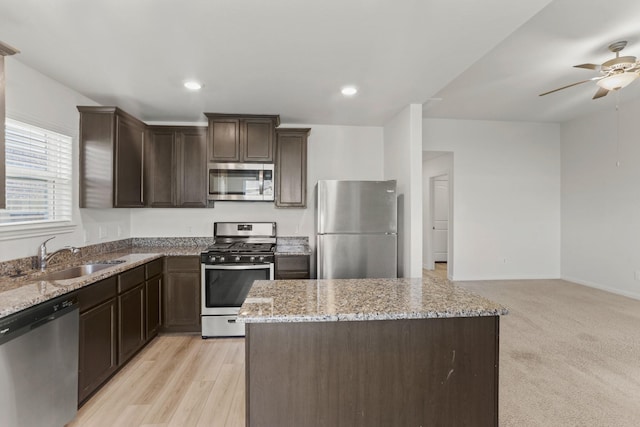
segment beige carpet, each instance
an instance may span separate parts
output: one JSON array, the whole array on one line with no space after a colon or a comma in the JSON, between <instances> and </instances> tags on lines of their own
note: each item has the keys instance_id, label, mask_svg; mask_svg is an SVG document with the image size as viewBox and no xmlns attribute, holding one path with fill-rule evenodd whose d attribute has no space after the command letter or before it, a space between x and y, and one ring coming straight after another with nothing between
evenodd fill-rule
<instances>
[{"instance_id":1,"label":"beige carpet","mask_svg":"<svg viewBox=\"0 0 640 427\"><path fill-rule=\"evenodd\" d=\"M505 305L510 309L510 314L501 318L499 412L500 426L640 426L640 301L608 293L560 280L524 280L517 281L455 282L460 286Z\"/></svg>"}]
</instances>

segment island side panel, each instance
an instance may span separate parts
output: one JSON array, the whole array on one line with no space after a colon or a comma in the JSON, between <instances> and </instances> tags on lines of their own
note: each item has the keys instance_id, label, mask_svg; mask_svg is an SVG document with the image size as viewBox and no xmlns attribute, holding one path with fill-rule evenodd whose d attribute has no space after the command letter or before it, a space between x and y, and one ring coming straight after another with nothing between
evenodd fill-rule
<instances>
[{"instance_id":1,"label":"island side panel","mask_svg":"<svg viewBox=\"0 0 640 427\"><path fill-rule=\"evenodd\" d=\"M269 323L247 323L246 348L247 426L329 426L333 427L411 425L469 425L498 426L498 362L499 318L495 316L480 317L339 322Z\"/></svg>"}]
</instances>

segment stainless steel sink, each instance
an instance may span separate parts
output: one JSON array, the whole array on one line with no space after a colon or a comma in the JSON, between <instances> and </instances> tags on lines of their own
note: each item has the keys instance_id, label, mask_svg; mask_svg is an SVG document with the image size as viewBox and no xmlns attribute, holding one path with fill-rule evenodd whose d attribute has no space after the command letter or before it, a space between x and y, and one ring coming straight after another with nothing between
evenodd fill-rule
<instances>
[{"instance_id":1,"label":"stainless steel sink","mask_svg":"<svg viewBox=\"0 0 640 427\"><path fill-rule=\"evenodd\" d=\"M112 267L125 261L109 261L111 262L86 264L51 273L39 278L41 280L64 280L82 277L110 267Z\"/></svg>"}]
</instances>

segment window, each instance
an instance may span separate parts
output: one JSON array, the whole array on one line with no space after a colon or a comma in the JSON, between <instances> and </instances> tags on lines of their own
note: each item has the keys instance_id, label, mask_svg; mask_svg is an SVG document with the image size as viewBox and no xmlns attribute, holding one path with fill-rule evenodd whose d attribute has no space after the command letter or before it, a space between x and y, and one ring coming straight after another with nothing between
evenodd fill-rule
<instances>
[{"instance_id":1,"label":"window","mask_svg":"<svg viewBox=\"0 0 640 427\"><path fill-rule=\"evenodd\" d=\"M0 210L0 226L36 224L45 224L54 222L71 221L72 213L72 138L67 136L13 120L7 119L5 132L6 138L6 209Z\"/></svg>"}]
</instances>

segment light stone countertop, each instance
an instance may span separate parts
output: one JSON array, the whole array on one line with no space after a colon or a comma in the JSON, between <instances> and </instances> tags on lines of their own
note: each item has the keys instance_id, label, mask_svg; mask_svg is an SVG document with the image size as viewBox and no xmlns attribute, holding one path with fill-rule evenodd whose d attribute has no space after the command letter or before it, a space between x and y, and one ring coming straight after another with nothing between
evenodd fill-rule
<instances>
[{"instance_id":1,"label":"light stone countertop","mask_svg":"<svg viewBox=\"0 0 640 427\"><path fill-rule=\"evenodd\" d=\"M322 322L463 317L490 316L504 315L509 312L505 307L456 286L448 281L433 277L410 279L356 279L255 281L237 317L238 322L253 323Z\"/></svg>"},{"instance_id":2,"label":"light stone countertop","mask_svg":"<svg viewBox=\"0 0 640 427\"><path fill-rule=\"evenodd\" d=\"M49 269L44 273L38 272L17 278L0 277L0 318L1 318L81 288L156 259L166 256L198 256L207 246L145 246L133 247L117 251L105 253L77 260L70 263L58 265ZM82 264L96 263L118 260L125 262L115 264L111 267L78 278L63 280L39 280L41 276Z\"/></svg>"}]
</instances>

